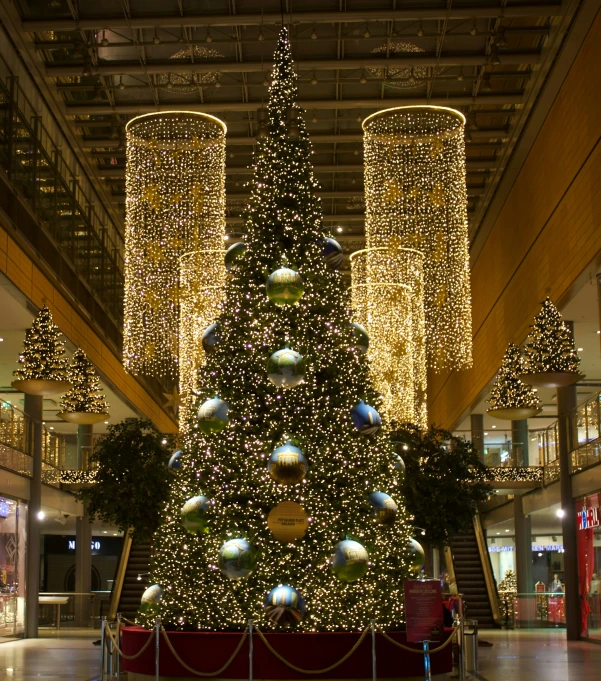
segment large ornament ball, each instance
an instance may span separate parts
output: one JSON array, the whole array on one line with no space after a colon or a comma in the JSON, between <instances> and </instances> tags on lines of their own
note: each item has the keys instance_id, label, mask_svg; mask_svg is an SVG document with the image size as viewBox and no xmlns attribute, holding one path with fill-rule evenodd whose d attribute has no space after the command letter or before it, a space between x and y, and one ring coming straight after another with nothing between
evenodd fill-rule
<instances>
[{"instance_id":1,"label":"large ornament ball","mask_svg":"<svg viewBox=\"0 0 601 681\"><path fill-rule=\"evenodd\" d=\"M343 260L343 250L341 246L337 241L330 237L324 237L321 243L322 245L322 255L328 269L337 270L342 266Z\"/></svg>"},{"instance_id":2,"label":"large ornament ball","mask_svg":"<svg viewBox=\"0 0 601 681\"><path fill-rule=\"evenodd\" d=\"M302 620L306 613L306 606L303 598L299 591L287 585L280 585L270 591L266 598L264 605L266 613L271 620L277 624L288 626L296 624Z\"/></svg>"},{"instance_id":3,"label":"large ornament ball","mask_svg":"<svg viewBox=\"0 0 601 681\"><path fill-rule=\"evenodd\" d=\"M203 433L208 434L219 432L225 428L229 422L229 404L217 397L215 397L206 401L199 407L197 415L197 421L198 427Z\"/></svg>"},{"instance_id":4,"label":"large ornament ball","mask_svg":"<svg viewBox=\"0 0 601 681\"><path fill-rule=\"evenodd\" d=\"M142 595L139 610L140 613L153 616L158 615L160 602L163 594L163 590L159 585L155 584L147 588Z\"/></svg>"},{"instance_id":5,"label":"large ornament ball","mask_svg":"<svg viewBox=\"0 0 601 681\"><path fill-rule=\"evenodd\" d=\"M374 511L376 520L379 524L386 525L391 525L395 522L398 512L398 507L395 501L387 494L382 492L377 491L371 493L369 496L369 501Z\"/></svg>"},{"instance_id":6,"label":"large ornament ball","mask_svg":"<svg viewBox=\"0 0 601 681\"><path fill-rule=\"evenodd\" d=\"M395 455L395 460L394 467L396 471L400 473L404 473L405 471L405 463L403 459L400 455L396 454Z\"/></svg>"},{"instance_id":7,"label":"large ornament ball","mask_svg":"<svg viewBox=\"0 0 601 681\"><path fill-rule=\"evenodd\" d=\"M183 525L187 532L191 534L204 533L208 532L208 522L207 515L210 505L209 499L203 495L199 495L190 498L185 502L180 511Z\"/></svg>"},{"instance_id":8,"label":"large ornament ball","mask_svg":"<svg viewBox=\"0 0 601 681\"><path fill-rule=\"evenodd\" d=\"M266 284L266 292L269 299L279 306L290 305L297 303L301 298L304 292L304 283L300 274L292 269L286 268L280 268L269 275Z\"/></svg>"},{"instance_id":9,"label":"large ornament ball","mask_svg":"<svg viewBox=\"0 0 601 681\"><path fill-rule=\"evenodd\" d=\"M204 352L208 354L214 353L221 340L220 329L221 331L221 325L217 322L208 326L203 333L201 341Z\"/></svg>"},{"instance_id":10,"label":"large ornament ball","mask_svg":"<svg viewBox=\"0 0 601 681\"><path fill-rule=\"evenodd\" d=\"M301 450L290 443L286 442L271 453L268 460L268 471L270 475L278 484L289 485L300 483L305 477L308 469L308 463L307 459Z\"/></svg>"},{"instance_id":11,"label":"large ornament ball","mask_svg":"<svg viewBox=\"0 0 601 681\"><path fill-rule=\"evenodd\" d=\"M408 540L408 544L410 555L410 559L411 561L410 568L415 571L419 571L423 565L425 561L425 553L423 547L415 539L411 538Z\"/></svg>"},{"instance_id":12,"label":"large ornament ball","mask_svg":"<svg viewBox=\"0 0 601 681\"><path fill-rule=\"evenodd\" d=\"M182 451L177 449L171 456L168 462L168 468L173 471L181 470L181 461Z\"/></svg>"},{"instance_id":13,"label":"large ornament ball","mask_svg":"<svg viewBox=\"0 0 601 681\"><path fill-rule=\"evenodd\" d=\"M232 272L237 267L238 267L245 256L247 248L246 244L243 242L237 242L229 247L226 252L224 260L226 269L228 272Z\"/></svg>"},{"instance_id":14,"label":"large ornament ball","mask_svg":"<svg viewBox=\"0 0 601 681\"><path fill-rule=\"evenodd\" d=\"M305 376L305 359L298 353L288 348L284 348L271 355L267 363L267 375L270 381L278 387L287 388L292 388L298 386L303 380Z\"/></svg>"},{"instance_id":15,"label":"large ornament ball","mask_svg":"<svg viewBox=\"0 0 601 681\"><path fill-rule=\"evenodd\" d=\"M237 538L226 541L219 549L219 567L222 573L231 580L235 580L242 579L249 576L257 566L257 550L245 539L241 538Z\"/></svg>"},{"instance_id":16,"label":"large ornament ball","mask_svg":"<svg viewBox=\"0 0 601 681\"><path fill-rule=\"evenodd\" d=\"M353 344L356 349L362 354L366 354L368 350L370 338L368 333L364 326L358 323L353 322L351 325L351 333L353 340Z\"/></svg>"},{"instance_id":17,"label":"large ornament ball","mask_svg":"<svg viewBox=\"0 0 601 681\"><path fill-rule=\"evenodd\" d=\"M368 570L369 564L369 557L366 549L359 543L353 540L346 539L336 544L331 561L332 570L336 577L342 581L348 583L356 581L365 575Z\"/></svg>"},{"instance_id":18,"label":"large ornament ball","mask_svg":"<svg viewBox=\"0 0 601 681\"><path fill-rule=\"evenodd\" d=\"M376 409L367 404L363 400L351 409L351 418L356 429L363 435L367 436L376 434L380 429L382 424L380 416Z\"/></svg>"}]
</instances>

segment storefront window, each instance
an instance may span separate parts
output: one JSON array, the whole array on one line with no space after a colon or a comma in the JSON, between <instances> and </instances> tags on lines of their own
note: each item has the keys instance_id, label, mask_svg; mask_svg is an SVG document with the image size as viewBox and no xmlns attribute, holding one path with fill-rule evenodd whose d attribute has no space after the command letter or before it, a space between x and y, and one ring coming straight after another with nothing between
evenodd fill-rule
<instances>
[{"instance_id":1,"label":"storefront window","mask_svg":"<svg viewBox=\"0 0 601 681\"><path fill-rule=\"evenodd\" d=\"M578 564L581 623L581 634L585 637L601 640L601 610L600 605L601 583L601 511L599 502L601 495L601 491L576 500Z\"/></svg>"},{"instance_id":2,"label":"storefront window","mask_svg":"<svg viewBox=\"0 0 601 681\"><path fill-rule=\"evenodd\" d=\"M23 502L0 496L0 637L15 637L24 634L25 608L25 586L27 505Z\"/></svg>"}]
</instances>

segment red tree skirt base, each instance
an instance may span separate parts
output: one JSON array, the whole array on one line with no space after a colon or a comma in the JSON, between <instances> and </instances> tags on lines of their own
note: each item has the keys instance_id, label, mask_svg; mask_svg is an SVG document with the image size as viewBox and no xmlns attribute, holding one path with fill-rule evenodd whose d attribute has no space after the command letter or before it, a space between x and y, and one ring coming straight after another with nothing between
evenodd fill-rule
<instances>
[{"instance_id":1,"label":"red tree skirt base","mask_svg":"<svg viewBox=\"0 0 601 681\"><path fill-rule=\"evenodd\" d=\"M264 633L271 646L290 663L302 669L323 669L340 660L356 643L361 634L355 633ZM291 669L279 660L268 650L255 631L253 635L253 658L254 680L281 681L304 679L372 679L371 633L367 635L357 650L344 662L330 672L318 675L302 674ZM240 641L242 633L200 632L168 632L169 639L181 659L196 671L208 673L219 669L230 657ZM423 655L404 651L376 634L377 679L381 680L390 679L424 678ZM149 681L155 679L155 645L154 640L137 660L122 660L122 669L128 672L130 681ZM160 680L167 681L194 678L207 678L194 675L178 663L161 635L160 648ZM236 680L249 679L249 650L247 638L237 656L222 674L208 678ZM153 633L140 627L123 627L122 632L122 649L126 655L133 655L140 650ZM431 657L433 675L444 674L451 671L451 644ZM390 632L391 638L407 646L405 632ZM451 630L446 630L443 641L450 635ZM422 646L411 644L418 651Z\"/></svg>"}]
</instances>

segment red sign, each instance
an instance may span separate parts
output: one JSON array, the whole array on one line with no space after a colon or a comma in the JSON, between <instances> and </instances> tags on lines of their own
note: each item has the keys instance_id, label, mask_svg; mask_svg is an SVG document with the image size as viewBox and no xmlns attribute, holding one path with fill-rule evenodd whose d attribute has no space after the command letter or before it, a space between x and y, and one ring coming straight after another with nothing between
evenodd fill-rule
<instances>
[{"instance_id":1,"label":"red sign","mask_svg":"<svg viewBox=\"0 0 601 681\"><path fill-rule=\"evenodd\" d=\"M435 632L439 634L443 627L443 609L441 584L439 580L409 580L404 582L404 587L407 642L420 642L426 640L432 640Z\"/></svg>"},{"instance_id":2,"label":"red sign","mask_svg":"<svg viewBox=\"0 0 601 681\"><path fill-rule=\"evenodd\" d=\"M578 529L583 530L598 527L600 526L601 515L599 507L595 507L589 508L585 507L577 513L578 519Z\"/></svg>"}]
</instances>

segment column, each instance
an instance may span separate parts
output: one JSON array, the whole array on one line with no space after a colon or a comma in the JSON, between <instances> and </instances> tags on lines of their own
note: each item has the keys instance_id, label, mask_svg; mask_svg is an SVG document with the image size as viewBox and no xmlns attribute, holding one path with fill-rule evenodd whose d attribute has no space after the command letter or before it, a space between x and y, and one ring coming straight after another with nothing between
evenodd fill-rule
<instances>
[{"instance_id":1,"label":"column","mask_svg":"<svg viewBox=\"0 0 601 681\"><path fill-rule=\"evenodd\" d=\"M85 504L83 517L78 517L76 521L75 566L75 592L81 594L89 594L91 590L92 555L91 551L92 528ZM91 451L93 436L93 425L78 425L78 462L80 470L86 470L89 456ZM89 626L90 620L90 596L75 596L75 620L76 626L83 627Z\"/></svg>"},{"instance_id":2,"label":"column","mask_svg":"<svg viewBox=\"0 0 601 681\"><path fill-rule=\"evenodd\" d=\"M484 463L484 418L483 414L471 414L470 418L471 424L471 438L474 449L479 453L480 458Z\"/></svg>"},{"instance_id":3,"label":"column","mask_svg":"<svg viewBox=\"0 0 601 681\"><path fill-rule=\"evenodd\" d=\"M511 422L512 456L513 465L517 467L525 466L529 466L529 458L528 443L529 439L528 426L528 422L525 418L524 420L516 420Z\"/></svg>"},{"instance_id":4,"label":"column","mask_svg":"<svg viewBox=\"0 0 601 681\"><path fill-rule=\"evenodd\" d=\"M575 504L573 499L570 472L570 455L572 447L572 439L571 416L577 405L577 393L575 384L557 390L559 455L561 507L563 511L562 524L562 530L564 550L564 567L566 628L568 640L578 640L580 635L579 611L579 590L578 577ZM572 322L565 321L566 326L573 328Z\"/></svg>"},{"instance_id":5,"label":"column","mask_svg":"<svg viewBox=\"0 0 601 681\"><path fill-rule=\"evenodd\" d=\"M533 593L534 587L532 581L532 551L531 528L531 521L530 517L524 515L522 497L519 493L514 496L514 513L516 557L515 564L516 568L517 588L519 594Z\"/></svg>"},{"instance_id":6,"label":"column","mask_svg":"<svg viewBox=\"0 0 601 681\"><path fill-rule=\"evenodd\" d=\"M597 274L596 280L597 282L597 290L598 312L598 329L601 329L601 274ZM600 344L601 342L601 335L599 335Z\"/></svg>"},{"instance_id":7,"label":"column","mask_svg":"<svg viewBox=\"0 0 601 681\"><path fill-rule=\"evenodd\" d=\"M30 638L38 638L39 606L40 568L40 521L37 514L41 511L42 471L42 440L43 400L42 396L24 394L24 411L29 420L30 445L29 452L32 457L32 478L30 484L30 497L28 507L27 564L26 579L26 608L25 637Z\"/></svg>"}]
</instances>

